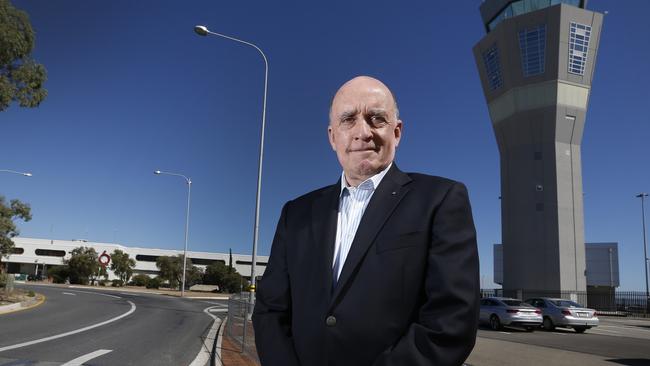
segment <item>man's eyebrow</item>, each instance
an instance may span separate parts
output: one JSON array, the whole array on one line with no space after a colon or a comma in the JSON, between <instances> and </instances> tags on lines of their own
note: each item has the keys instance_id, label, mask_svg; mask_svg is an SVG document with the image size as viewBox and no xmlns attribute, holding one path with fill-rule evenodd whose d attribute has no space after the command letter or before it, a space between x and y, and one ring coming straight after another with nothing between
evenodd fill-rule
<instances>
[{"instance_id":1,"label":"man's eyebrow","mask_svg":"<svg viewBox=\"0 0 650 366\"><path fill-rule=\"evenodd\" d=\"M388 115L387 111L385 109L379 108L370 108L369 110L368 108L367 114L372 115L384 116L384 117Z\"/></svg>"},{"instance_id":2,"label":"man's eyebrow","mask_svg":"<svg viewBox=\"0 0 650 366\"><path fill-rule=\"evenodd\" d=\"M340 115L339 118L340 120L344 120L350 117L354 117L355 116L359 113L358 110L354 109L352 110L343 111Z\"/></svg>"}]
</instances>

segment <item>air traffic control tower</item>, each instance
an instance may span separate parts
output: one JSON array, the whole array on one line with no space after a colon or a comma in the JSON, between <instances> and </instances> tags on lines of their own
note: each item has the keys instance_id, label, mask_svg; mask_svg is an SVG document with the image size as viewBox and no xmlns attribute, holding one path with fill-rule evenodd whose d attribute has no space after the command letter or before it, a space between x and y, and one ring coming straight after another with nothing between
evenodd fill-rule
<instances>
[{"instance_id":1,"label":"air traffic control tower","mask_svg":"<svg viewBox=\"0 0 650 366\"><path fill-rule=\"evenodd\" d=\"M487 34L474 46L473 50L500 154L503 262L503 287L505 296L556 295L586 291L585 250L581 164L581 144L601 30L603 15L585 9L587 0L485 0L479 8Z\"/></svg>"}]
</instances>

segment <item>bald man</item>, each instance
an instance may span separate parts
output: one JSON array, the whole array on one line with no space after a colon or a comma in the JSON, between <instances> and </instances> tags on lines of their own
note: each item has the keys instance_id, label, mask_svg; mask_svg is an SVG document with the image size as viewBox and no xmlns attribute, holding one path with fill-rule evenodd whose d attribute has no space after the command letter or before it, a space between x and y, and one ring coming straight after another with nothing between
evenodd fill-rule
<instances>
[{"instance_id":1,"label":"bald man","mask_svg":"<svg viewBox=\"0 0 650 366\"><path fill-rule=\"evenodd\" d=\"M337 183L309 193L285 204L278 223L267 268L258 286L258 295L253 318L258 353L263 366L461 365L474 346L478 321L479 273L476 237L467 191L463 184L444 178L400 171L394 162L395 152L401 140L403 126L393 94L381 81L361 75L345 83L334 96L330 111L328 131L329 141L343 170Z\"/></svg>"}]
</instances>

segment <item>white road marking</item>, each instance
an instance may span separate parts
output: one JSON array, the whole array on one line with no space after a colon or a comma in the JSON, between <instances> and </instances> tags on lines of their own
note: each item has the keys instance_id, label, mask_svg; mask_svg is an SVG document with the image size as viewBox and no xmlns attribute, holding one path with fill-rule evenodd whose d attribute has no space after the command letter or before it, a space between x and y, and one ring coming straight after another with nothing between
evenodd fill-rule
<instances>
[{"instance_id":1,"label":"white road marking","mask_svg":"<svg viewBox=\"0 0 650 366\"><path fill-rule=\"evenodd\" d=\"M131 309L125 313L118 316L102 322L81 328L67 332L43 338L21 343L0 348L0 352L1 352L13 349L20 348L40 343L60 338L79 333L102 326L114 322L123 318L133 313L136 309L136 305L130 301L126 301L131 305Z\"/></svg>"},{"instance_id":2,"label":"white road marking","mask_svg":"<svg viewBox=\"0 0 650 366\"><path fill-rule=\"evenodd\" d=\"M67 292L62 292L63 295L67 295L76 296L76 294Z\"/></svg>"},{"instance_id":3,"label":"white road marking","mask_svg":"<svg viewBox=\"0 0 650 366\"><path fill-rule=\"evenodd\" d=\"M132 293L128 293L120 292L120 294L124 295L133 296L137 297L140 296L140 295Z\"/></svg>"},{"instance_id":4,"label":"white road marking","mask_svg":"<svg viewBox=\"0 0 650 366\"><path fill-rule=\"evenodd\" d=\"M228 307L228 305L226 304L216 302L206 301L202 301L202 302L213 305L221 307Z\"/></svg>"},{"instance_id":5,"label":"white road marking","mask_svg":"<svg viewBox=\"0 0 650 366\"><path fill-rule=\"evenodd\" d=\"M109 297L114 298L120 299L123 297L112 295L106 294L99 292L92 291L88 291L74 290L74 292L81 293L92 294Z\"/></svg>"},{"instance_id":6,"label":"white road marking","mask_svg":"<svg viewBox=\"0 0 650 366\"><path fill-rule=\"evenodd\" d=\"M498 332L504 334L511 334L511 333L503 331Z\"/></svg>"},{"instance_id":7,"label":"white road marking","mask_svg":"<svg viewBox=\"0 0 650 366\"><path fill-rule=\"evenodd\" d=\"M226 308L213 309L215 308L211 309L210 308L209 312L214 313L227 313L228 311L228 309Z\"/></svg>"},{"instance_id":8,"label":"white road marking","mask_svg":"<svg viewBox=\"0 0 650 366\"><path fill-rule=\"evenodd\" d=\"M208 333L206 337L203 341L202 346L199 352L195 358L189 366L202 366L206 364L210 359L212 349L212 345L215 340L215 337L220 324L221 324L221 319L210 313L214 307L208 307L203 310L206 314L214 319L213 324ZM220 364L220 359L218 361Z\"/></svg>"},{"instance_id":9,"label":"white road marking","mask_svg":"<svg viewBox=\"0 0 650 366\"><path fill-rule=\"evenodd\" d=\"M82 365L86 362L90 360L101 356L108 353L112 352L112 350L107 350L101 349L94 352L92 352L74 359L60 366L80 366Z\"/></svg>"}]
</instances>

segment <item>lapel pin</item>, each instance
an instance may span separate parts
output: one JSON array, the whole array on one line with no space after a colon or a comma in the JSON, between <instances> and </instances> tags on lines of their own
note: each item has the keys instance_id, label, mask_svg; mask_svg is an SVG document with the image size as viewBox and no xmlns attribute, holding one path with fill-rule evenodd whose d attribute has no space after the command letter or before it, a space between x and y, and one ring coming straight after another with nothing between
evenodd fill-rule
<instances>
[{"instance_id":1,"label":"lapel pin","mask_svg":"<svg viewBox=\"0 0 650 366\"><path fill-rule=\"evenodd\" d=\"M390 193L392 194L390 195L396 195L396 192L394 191Z\"/></svg>"}]
</instances>

